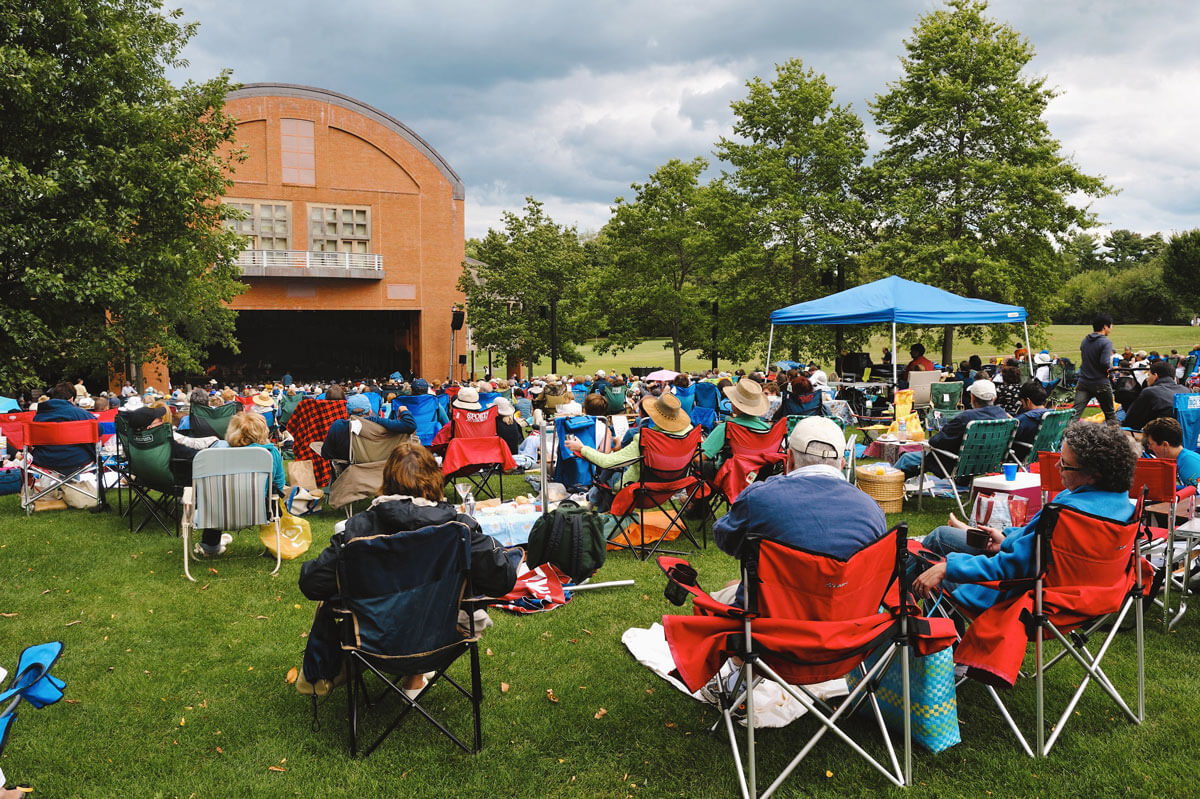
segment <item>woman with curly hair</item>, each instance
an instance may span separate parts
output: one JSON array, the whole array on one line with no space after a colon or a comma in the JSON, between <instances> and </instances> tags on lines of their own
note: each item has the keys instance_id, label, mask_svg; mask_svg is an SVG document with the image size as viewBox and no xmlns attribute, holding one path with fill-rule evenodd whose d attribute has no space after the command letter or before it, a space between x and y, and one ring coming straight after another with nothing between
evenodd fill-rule
<instances>
[{"instance_id":1,"label":"woman with curly hair","mask_svg":"<svg viewBox=\"0 0 1200 799\"><path fill-rule=\"evenodd\" d=\"M1024 527L1001 530L983 527L991 539L983 550L968 547L965 541L966 524L951 515L949 525L935 529L924 541L927 547L946 556L946 560L931 567L916 578L913 589L926 597L938 586L951 591L957 600L974 609L981 610L1015 594L997 591L974 583L1034 577L1035 570L1034 533L1040 517L1040 511ZM1064 435L1058 467L1064 488L1052 501L1056 504L1123 523L1130 519L1134 511L1129 496L1138 454L1132 441L1121 429L1113 425L1076 421L1069 426Z\"/></svg>"},{"instance_id":2,"label":"woman with curly hair","mask_svg":"<svg viewBox=\"0 0 1200 799\"><path fill-rule=\"evenodd\" d=\"M997 396L995 404L1005 409L1011 416L1015 417L1021 413L1020 388L1021 378L1020 367L1014 359L1010 359L1000 368L1000 380L996 382Z\"/></svg>"}]
</instances>

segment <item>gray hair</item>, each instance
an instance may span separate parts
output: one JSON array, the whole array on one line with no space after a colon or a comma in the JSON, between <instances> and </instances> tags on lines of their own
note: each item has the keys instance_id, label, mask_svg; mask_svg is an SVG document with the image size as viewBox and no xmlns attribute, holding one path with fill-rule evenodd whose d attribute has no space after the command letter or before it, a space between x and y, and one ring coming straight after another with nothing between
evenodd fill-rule
<instances>
[{"instance_id":1,"label":"gray hair","mask_svg":"<svg viewBox=\"0 0 1200 799\"><path fill-rule=\"evenodd\" d=\"M1092 423L1080 420L1072 423L1065 431L1063 441L1069 445L1077 461L1077 466L1086 474L1092 477L1094 486L1101 490L1113 492L1128 492L1132 484L1138 453L1130 437L1116 425Z\"/></svg>"}]
</instances>

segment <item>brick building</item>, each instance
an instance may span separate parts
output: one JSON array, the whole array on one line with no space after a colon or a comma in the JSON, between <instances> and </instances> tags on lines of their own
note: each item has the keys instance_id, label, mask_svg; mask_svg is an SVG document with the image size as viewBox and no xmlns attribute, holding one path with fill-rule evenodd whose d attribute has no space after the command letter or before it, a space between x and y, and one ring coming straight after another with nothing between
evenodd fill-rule
<instances>
[{"instance_id":1,"label":"brick building","mask_svg":"<svg viewBox=\"0 0 1200 799\"><path fill-rule=\"evenodd\" d=\"M237 331L241 354L213 352L213 361L231 373L277 378L288 370L297 380L385 375L398 369L405 375L444 376L450 371L451 306L464 300L456 285L464 255L464 184L444 158L410 128L380 110L332 91L298 85L259 83L246 85L227 96L227 111L238 120L238 144L249 156L237 168L225 203L245 211L246 219L229 223L250 238L239 260L248 290L233 301L239 312Z\"/></svg>"}]
</instances>

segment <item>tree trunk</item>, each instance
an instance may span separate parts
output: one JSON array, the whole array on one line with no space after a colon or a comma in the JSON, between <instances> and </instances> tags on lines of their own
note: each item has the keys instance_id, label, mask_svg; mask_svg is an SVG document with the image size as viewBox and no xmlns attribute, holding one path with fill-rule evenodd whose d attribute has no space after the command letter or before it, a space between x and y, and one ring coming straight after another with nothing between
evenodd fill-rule
<instances>
[{"instance_id":1,"label":"tree trunk","mask_svg":"<svg viewBox=\"0 0 1200 799\"><path fill-rule=\"evenodd\" d=\"M953 355L953 350L954 326L950 325L946 325L943 329L943 338L941 362L944 366L953 370L954 366Z\"/></svg>"}]
</instances>

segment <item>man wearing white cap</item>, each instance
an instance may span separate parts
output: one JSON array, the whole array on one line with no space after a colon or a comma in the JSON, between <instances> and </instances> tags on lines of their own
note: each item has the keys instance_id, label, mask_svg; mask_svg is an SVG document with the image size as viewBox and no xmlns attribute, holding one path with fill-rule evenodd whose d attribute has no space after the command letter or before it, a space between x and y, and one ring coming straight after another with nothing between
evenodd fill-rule
<instances>
[{"instance_id":1,"label":"man wearing white cap","mask_svg":"<svg viewBox=\"0 0 1200 799\"><path fill-rule=\"evenodd\" d=\"M932 437L929 443L931 448L957 454L962 444L967 425L973 421L1011 418L1004 408L994 404L997 396L996 386L991 380L983 379L972 383L968 389L971 399L971 408L962 412L946 423L940 431ZM921 452L906 452L899 457L895 464L896 468L904 472L906 478L916 476L921 470ZM927 461L927 471L934 471L934 460L937 456L935 451ZM952 464L944 464L948 472L952 468Z\"/></svg>"},{"instance_id":2,"label":"man wearing white cap","mask_svg":"<svg viewBox=\"0 0 1200 799\"><path fill-rule=\"evenodd\" d=\"M792 471L746 486L727 513L713 525L714 540L719 548L737 557L744 537L753 534L838 558L846 558L886 533L886 520L877 502L845 480L843 473L845 442L844 434L835 422L825 417L808 417L798 422L788 440Z\"/></svg>"},{"instance_id":3,"label":"man wearing white cap","mask_svg":"<svg viewBox=\"0 0 1200 799\"><path fill-rule=\"evenodd\" d=\"M603 394L605 388L610 386L605 369L599 369L595 372L594 379L589 387L589 393L596 393Z\"/></svg>"}]
</instances>

